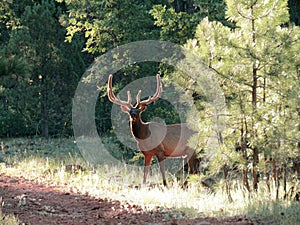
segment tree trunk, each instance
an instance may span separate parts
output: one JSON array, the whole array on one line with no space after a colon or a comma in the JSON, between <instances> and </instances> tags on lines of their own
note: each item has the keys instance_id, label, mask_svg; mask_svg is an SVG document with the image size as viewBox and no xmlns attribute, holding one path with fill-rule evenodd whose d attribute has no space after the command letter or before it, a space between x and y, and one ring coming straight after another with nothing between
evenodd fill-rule
<instances>
[{"instance_id":1,"label":"tree trunk","mask_svg":"<svg viewBox=\"0 0 300 225\"><path fill-rule=\"evenodd\" d=\"M247 153L246 144L242 144L242 156L246 163L246 165L243 166L242 173L243 184L244 186L247 190L249 192L251 191L248 179L248 170L247 165L248 160Z\"/></svg>"},{"instance_id":2,"label":"tree trunk","mask_svg":"<svg viewBox=\"0 0 300 225\"><path fill-rule=\"evenodd\" d=\"M276 162L276 160L273 156L272 161L272 175L275 188L275 192L276 200L280 199L279 198L279 192L280 184L279 173L278 168Z\"/></svg>"},{"instance_id":3,"label":"tree trunk","mask_svg":"<svg viewBox=\"0 0 300 225\"><path fill-rule=\"evenodd\" d=\"M180 12L187 12L188 14L192 14L194 11L194 0L189 0L185 1L179 0L175 0L174 2L174 6L175 10L177 13Z\"/></svg>"},{"instance_id":4,"label":"tree trunk","mask_svg":"<svg viewBox=\"0 0 300 225\"><path fill-rule=\"evenodd\" d=\"M243 165L242 173L243 185L247 190L249 192L251 191L248 179L248 169L247 165L248 163L247 146L246 136L248 135L244 133L247 133L247 125L246 118L242 118L241 121L240 139L240 143L239 144L241 148L242 157L245 163L244 167ZM242 101L240 104L241 110L242 108ZM245 129L244 127L245 125Z\"/></svg>"},{"instance_id":5,"label":"tree trunk","mask_svg":"<svg viewBox=\"0 0 300 225\"><path fill-rule=\"evenodd\" d=\"M287 189L287 165L288 164L284 163L283 168L283 181L284 195L284 199L287 199L287 194L288 196Z\"/></svg>"},{"instance_id":6,"label":"tree trunk","mask_svg":"<svg viewBox=\"0 0 300 225\"><path fill-rule=\"evenodd\" d=\"M255 123L255 118L254 118L257 113L257 97L258 77L258 63L256 59L252 59L254 60L252 66L252 137L251 137L254 142L257 138L257 134L256 131L254 127ZM258 188L258 181L259 183L258 175L258 171L257 166L259 162L259 155L258 147L254 145L253 150L253 160L252 164L253 184L253 189L256 191ZM255 48L256 46L256 42L255 21L254 17L253 17L252 22L252 47ZM253 6L251 6L252 15L254 15L253 10Z\"/></svg>"},{"instance_id":7,"label":"tree trunk","mask_svg":"<svg viewBox=\"0 0 300 225\"><path fill-rule=\"evenodd\" d=\"M269 195L270 197L271 193L270 180L270 173L268 172L266 172L266 183Z\"/></svg>"},{"instance_id":8,"label":"tree trunk","mask_svg":"<svg viewBox=\"0 0 300 225\"><path fill-rule=\"evenodd\" d=\"M187 0L187 9L186 9L188 14L190 14L194 13L194 0Z\"/></svg>"},{"instance_id":9,"label":"tree trunk","mask_svg":"<svg viewBox=\"0 0 300 225\"><path fill-rule=\"evenodd\" d=\"M228 200L231 204L233 201L230 190L230 188L228 180L228 173L226 163L223 167L223 172L224 176L225 186L226 192L228 199Z\"/></svg>"},{"instance_id":10,"label":"tree trunk","mask_svg":"<svg viewBox=\"0 0 300 225\"><path fill-rule=\"evenodd\" d=\"M254 127L255 123L255 118L257 107L257 82L258 84L257 75L257 70L256 63L253 63L253 75L252 94L252 139L254 142L257 138L257 134L256 131ZM258 172L259 154L258 148L257 146L253 146L252 151L253 149L253 160L252 165L253 185L253 189L257 192L259 179Z\"/></svg>"},{"instance_id":11,"label":"tree trunk","mask_svg":"<svg viewBox=\"0 0 300 225\"><path fill-rule=\"evenodd\" d=\"M253 167L252 169L253 179L253 188L256 192L258 188L259 177L258 170L259 169L257 169L259 161L258 150L257 146L256 148L255 146L253 149L253 165L252 163Z\"/></svg>"},{"instance_id":12,"label":"tree trunk","mask_svg":"<svg viewBox=\"0 0 300 225\"><path fill-rule=\"evenodd\" d=\"M246 168L245 167L242 171L243 180L243 184L244 186L247 190L248 192L252 191L250 189L250 186L248 180L248 169Z\"/></svg>"},{"instance_id":13,"label":"tree trunk","mask_svg":"<svg viewBox=\"0 0 300 225\"><path fill-rule=\"evenodd\" d=\"M48 102L47 83L46 85L45 80L42 76L41 81L41 89L42 87L41 96L41 119L42 137L48 138L49 136L49 127L48 120L49 122L48 113Z\"/></svg>"},{"instance_id":14,"label":"tree trunk","mask_svg":"<svg viewBox=\"0 0 300 225\"><path fill-rule=\"evenodd\" d=\"M297 177L297 180L300 181L300 140L297 144L298 150L298 155L295 160L295 165Z\"/></svg>"},{"instance_id":15,"label":"tree trunk","mask_svg":"<svg viewBox=\"0 0 300 225\"><path fill-rule=\"evenodd\" d=\"M270 160L269 155L265 155L264 159L265 161L264 173L266 177L266 183L269 195L270 197L271 195L271 188L270 173L269 166Z\"/></svg>"}]
</instances>

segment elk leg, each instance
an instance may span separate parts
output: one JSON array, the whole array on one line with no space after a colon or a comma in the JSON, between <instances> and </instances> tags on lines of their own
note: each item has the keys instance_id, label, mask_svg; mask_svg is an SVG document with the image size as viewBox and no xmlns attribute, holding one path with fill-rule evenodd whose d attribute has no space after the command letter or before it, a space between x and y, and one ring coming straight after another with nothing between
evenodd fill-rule
<instances>
[{"instance_id":1,"label":"elk leg","mask_svg":"<svg viewBox=\"0 0 300 225\"><path fill-rule=\"evenodd\" d=\"M166 188L167 186L167 184L165 174L165 158L166 157L157 155L157 158L159 162L160 169L162 176L163 180L163 184Z\"/></svg>"},{"instance_id":2,"label":"elk leg","mask_svg":"<svg viewBox=\"0 0 300 225\"><path fill-rule=\"evenodd\" d=\"M144 155L144 171L143 184L146 184L146 180L149 172L152 158L152 155Z\"/></svg>"},{"instance_id":3,"label":"elk leg","mask_svg":"<svg viewBox=\"0 0 300 225\"><path fill-rule=\"evenodd\" d=\"M188 158L188 174L197 174L199 170L200 162L198 158L197 159L195 151L191 149L189 153L190 153L190 156Z\"/></svg>"}]
</instances>

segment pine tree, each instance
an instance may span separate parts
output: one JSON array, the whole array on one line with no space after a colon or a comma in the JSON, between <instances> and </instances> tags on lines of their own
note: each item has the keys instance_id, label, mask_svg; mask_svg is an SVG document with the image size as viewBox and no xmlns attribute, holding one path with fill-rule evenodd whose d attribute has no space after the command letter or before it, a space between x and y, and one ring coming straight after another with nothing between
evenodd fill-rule
<instances>
[{"instance_id":1,"label":"pine tree","mask_svg":"<svg viewBox=\"0 0 300 225\"><path fill-rule=\"evenodd\" d=\"M46 137L53 134L68 135L72 134L71 125L71 99L74 94L77 83L85 68L84 55L81 54L82 42L75 37L73 43L65 43L65 29L60 23L63 7L53 0L33 1L20 1L16 0L13 4L7 4L9 15L13 15L15 19L12 21L17 21L14 26L8 27L6 32L8 36L2 40L3 47L0 53L1 87L1 91L0 95L3 100L5 108L1 108L2 127L0 135L16 136L41 135ZM12 24L12 22L7 22L3 16L2 23Z\"/></svg>"},{"instance_id":2,"label":"pine tree","mask_svg":"<svg viewBox=\"0 0 300 225\"><path fill-rule=\"evenodd\" d=\"M234 30L216 22L210 22L206 18L198 25L194 39L187 42L186 46L202 58L218 74L218 78L223 87L231 116L228 120L225 154L234 151L240 152L240 159L235 158L230 161L232 165L238 162L243 173L243 183L246 189L251 190L248 181L248 168L251 167L252 177L252 188L257 191L260 174L264 172L266 177L270 173L264 158L269 158L273 161L272 171L278 170L279 162L287 162L291 156L294 160L298 149L294 146L298 139L299 125L290 126L293 121L299 121L299 110L296 105L300 105L297 96L299 92L299 41L299 28L288 24L289 20L287 1L243 1L227 0L226 16L235 26ZM274 179L279 178L274 175Z\"/></svg>"}]
</instances>

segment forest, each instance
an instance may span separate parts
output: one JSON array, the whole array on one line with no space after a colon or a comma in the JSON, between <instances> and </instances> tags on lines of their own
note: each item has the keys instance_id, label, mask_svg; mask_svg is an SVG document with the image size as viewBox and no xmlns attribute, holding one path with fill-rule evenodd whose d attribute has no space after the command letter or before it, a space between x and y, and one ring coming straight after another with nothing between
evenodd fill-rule
<instances>
[{"instance_id":1,"label":"forest","mask_svg":"<svg viewBox=\"0 0 300 225\"><path fill-rule=\"evenodd\" d=\"M254 193L263 187L270 193L274 190L274 198L300 201L300 20L300 2L296 0L251 0L247 1L225 0L141 0L134 1L124 0L5 0L0 2L0 131L1 149L5 149L5 141L21 138L27 140L49 140L74 138L74 125L72 119L72 110L76 89L83 75L97 59L113 50L134 42L153 40L176 44L196 56L212 73L222 93L226 110L218 115L210 108L211 103L205 89L196 84L202 81L175 67L162 62L134 62L115 73L114 90L116 94L130 83L139 79L160 74L165 89L172 87L178 92L183 93L175 107L163 98L143 112L143 121L150 121L158 118L168 124L187 122L202 135L191 138L190 144L196 146L197 155L201 160L200 174L190 177L191 182L201 179L202 184L207 185L212 178L224 186L228 200L232 201L231 189L234 180L239 179L243 190L249 193ZM129 164L137 164L142 165L143 161L138 149L121 143L114 131L115 127L112 120L112 105L106 95L106 83L97 86L98 94L93 116L98 134L104 145L114 157ZM216 121L211 118L222 117L222 130L216 129ZM208 156L213 145L213 157ZM124 121L128 127L128 119Z\"/></svg>"}]
</instances>

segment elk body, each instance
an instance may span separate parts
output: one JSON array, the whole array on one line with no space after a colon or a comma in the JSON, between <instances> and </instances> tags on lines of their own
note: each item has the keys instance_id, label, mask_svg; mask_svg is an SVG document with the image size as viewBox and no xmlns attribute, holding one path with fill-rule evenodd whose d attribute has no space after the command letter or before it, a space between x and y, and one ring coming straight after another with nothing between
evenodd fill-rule
<instances>
[{"instance_id":1,"label":"elk body","mask_svg":"<svg viewBox=\"0 0 300 225\"><path fill-rule=\"evenodd\" d=\"M136 97L136 103L134 106L131 104L132 100L130 91L127 91L128 101L123 101L116 97L112 90L112 75L110 75L108 81L107 92L108 98L111 102L120 106L122 111L128 113L130 120L130 130L136 141L139 149L144 156L144 173L143 182L145 185L153 156L156 156L159 163L164 185L167 186L165 172L165 159L169 157L188 157L188 163L189 173L195 173L197 170L199 165L199 161L196 157L195 151L187 145L189 139L195 132L189 129L186 123L168 125L152 122L143 122L141 118L141 113L146 109L147 105L151 104L159 99L162 91L162 85L159 74L157 77L157 85L155 94L147 99L142 101L140 100L141 90L138 93Z\"/></svg>"}]
</instances>

